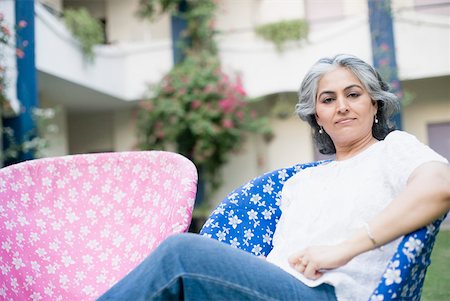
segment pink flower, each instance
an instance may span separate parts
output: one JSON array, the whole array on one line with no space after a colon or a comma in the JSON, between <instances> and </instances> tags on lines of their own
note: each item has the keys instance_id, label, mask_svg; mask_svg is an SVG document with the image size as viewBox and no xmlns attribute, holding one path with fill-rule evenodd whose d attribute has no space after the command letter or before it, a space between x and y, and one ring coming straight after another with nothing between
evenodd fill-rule
<instances>
[{"instance_id":1,"label":"pink flower","mask_svg":"<svg viewBox=\"0 0 450 301\"><path fill-rule=\"evenodd\" d=\"M390 48L389 47L386 43L382 43L380 46L380 49L384 51L386 51Z\"/></svg>"},{"instance_id":2,"label":"pink flower","mask_svg":"<svg viewBox=\"0 0 450 301\"><path fill-rule=\"evenodd\" d=\"M191 103L191 108L195 110L196 109L200 107L201 106L201 102L198 100L193 100Z\"/></svg>"},{"instance_id":3,"label":"pink flower","mask_svg":"<svg viewBox=\"0 0 450 301\"><path fill-rule=\"evenodd\" d=\"M153 105L151 102L143 101L145 102L141 102L140 106L142 106L140 107L147 111L150 112L152 111L154 106Z\"/></svg>"},{"instance_id":4,"label":"pink flower","mask_svg":"<svg viewBox=\"0 0 450 301\"><path fill-rule=\"evenodd\" d=\"M246 96L247 95L242 83L242 80L240 76L238 76L236 80L236 82L235 87L234 87L237 92L243 96Z\"/></svg>"},{"instance_id":5,"label":"pink flower","mask_svg":"<svg viewBox=\"0 0 450 301\"><path fill-rule=\"evenodd\" d=\"M224 112L228 113L232 111L235 107L236 106L236 102L234 98L226 98L219 101L219 106Z\"/></svg>"},{"instance_id":6,"label":"pink flower","mask_svg":"<svg viewBox=\"0 0 450 301\"><path fill-rule=\"evenodd\" d=\"M228 119L223 119L222 122L222 126L227 129L233 128L234 126L234 124L232 120Z\"/></svg>"},{"instance_id":7,"label":"pink flower","mask_svg":"<svg viewBox=\"0 0 450 301\"><path fill-rule=\"evenodd\" d=\"M382 60L381 58L379 62L381 66L384 66L388 65L389 61L387 58L383 58Z\"/></svg>"},{"instance_id":8,"label":"pink flower","mask_svg":"<svg viewBox=\"0 0 450 301\"><path fill-rule=\"evenodd\" d=\"M163 130L158 130L155 132L155 136L160 139L163 139L165 136L165 134Z\"/></svg>"},{"instance_id":9,"label":"pink flower","mask_svg":"<svg viewBox=\"0 0 450 301\"><path fill-rule=\"evenodd\" d=\"M5 35L9 37L10 35L11 37L11 33L9 29L5 26L1 26L1 30L4 34Z\"/></svg>"},{"instance_id":10,"label":"pink flower","mask_svg":"<svg viewBox=\"0 0 450 301\"><path fill-rule=\"evenodd\" d=\"M22 46L24 47L27 47L29 43L27 40L25 40L22 42Z\"/></svg>"},{"instance_id":11,"label":"pink flower","mask_svg":"<svg viewBox=\"0 0 450 301\"><path fill-rule=\"evenodd\" d=\"M203 90L204 93L208 94L214 91L214 87L211 85L207 85Z\"/></svg>"},{"instance_id":12,"label":"pink flower","mask_svg":"<svg viewBox=\"0 0 450 301\"><path fill-rule=\"evenodd\" d=\"M25 56L25 54L21 49L17 48L16 49L16 56L21 59Z\"/></svg>"},{"instance_id":13,"label":"pink flower","mask_svg":"<svg viewBox=\"0 0 450 301\"><path fill-rule=\"evenodd\" d=\"M237 117L239 121L243 121L244 117L244 113L243 111L239 111L237 112L236 113L236 117Z\"/></svg>"},{"instance_id":14,"label":"pink flower","mask_svg":"<svg viewBox=\"0 0 450 301\"><path fill-rule=\"evenodd\" d=\"M20 22L19 20L18 26L19 28L23 28L27 26L27 22L25 20L21 20Z\"/></svg>"}]
</instances>

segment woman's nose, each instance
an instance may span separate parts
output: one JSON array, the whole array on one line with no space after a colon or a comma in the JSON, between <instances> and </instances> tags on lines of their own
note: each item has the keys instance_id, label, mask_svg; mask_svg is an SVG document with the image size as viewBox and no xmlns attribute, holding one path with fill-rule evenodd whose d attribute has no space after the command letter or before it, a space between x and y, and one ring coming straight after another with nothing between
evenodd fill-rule
<instances>
[{"instance_id":1,"label":"woman's nose","mask_svg":"<svg viewBox=\"0 0 450 301\"><path fill-rule=\"evenodd\" d=\"M343 113L348 111L348 103L345 97L338 97L337 100L337 108L338 112Z\"/></svg>"}]
</instances>

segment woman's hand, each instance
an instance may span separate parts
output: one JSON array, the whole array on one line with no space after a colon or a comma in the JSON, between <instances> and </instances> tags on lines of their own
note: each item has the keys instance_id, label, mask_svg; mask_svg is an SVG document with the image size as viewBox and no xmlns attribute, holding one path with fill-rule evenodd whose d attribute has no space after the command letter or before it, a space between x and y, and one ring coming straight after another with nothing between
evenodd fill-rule
<instances>
[{"instance_id":1,"label":"woman's hand","mask_svg":"<svg viewBox=\"0 0 450 301\"><path fill-rule=\"evenodd\" d=\"M337 268L346 264L356 255L346 242L332 246L312 246L291 255L288 259L290 265L297 271L301 273L307 278L315 280L322 276L324 271L327 270Z\"/></svg>"}]
</instances>

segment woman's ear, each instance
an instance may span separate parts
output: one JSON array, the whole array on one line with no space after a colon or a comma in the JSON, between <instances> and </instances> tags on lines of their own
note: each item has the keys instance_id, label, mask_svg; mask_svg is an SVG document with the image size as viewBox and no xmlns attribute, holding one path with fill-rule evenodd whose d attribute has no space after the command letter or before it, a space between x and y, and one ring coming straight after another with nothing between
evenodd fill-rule
<instances>
[{"instance_id":1,"label":"woman's ear","mask_svg":"<svg viewBox=\"0 0 450 301\"><path fill-rule=\"evenodd\" d=\"M377 114L378 108L378 101L374 100L372 100L372 103L375 109L375 116Z\"/></svg>"},{"instance_id":2,"label":"woman's ear","mask_svg":"<svg viewBox=\"0 0 450 301\"><path fill-rule=\"evenodd\" d=\"M319 122L319 117L316 112L315 115L314 114L316 121L316 123L320 126L321 126Z\"/></svg>"}]
</instances>

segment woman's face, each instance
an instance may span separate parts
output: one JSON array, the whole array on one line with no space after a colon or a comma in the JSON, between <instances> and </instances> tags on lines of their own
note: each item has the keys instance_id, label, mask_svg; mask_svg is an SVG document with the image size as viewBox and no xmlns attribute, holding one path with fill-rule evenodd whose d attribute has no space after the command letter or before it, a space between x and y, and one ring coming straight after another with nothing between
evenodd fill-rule
<instances>
[{"instance_id":1,"label":"woman's face","mask_svg":"<svg viewBox=\"0 0 450 301\"><path fill-rule=\"evenodd\" d=\"M336 147L349 146L360 141L372 138L372 128L377 109L377 104L373 101L361 82L352 72L343 67L338 67L325 73L319 81L316 99L316 119L319 125L328 133Z\"/></svg>"}]
</instances>

